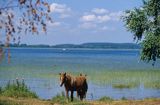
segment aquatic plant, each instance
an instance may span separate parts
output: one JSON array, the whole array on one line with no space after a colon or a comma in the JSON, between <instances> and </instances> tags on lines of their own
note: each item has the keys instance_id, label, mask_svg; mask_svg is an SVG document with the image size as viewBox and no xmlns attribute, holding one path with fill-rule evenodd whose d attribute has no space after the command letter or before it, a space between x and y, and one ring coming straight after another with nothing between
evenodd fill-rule
<instances>
[{"instance_id":1,"label":"aquatic plant","mask_svg":"<svg viewBox=\"0 0 160 105\"><path fill-rule=\"evenodd\" d=\"M130 89L128 88L133 88L137 86L137 85L133 83L134 84L131 83L129 84L112 84L112 87L115 88L122 89L127 88Z\"/></svg>"},{"instance_id":2,"label":"aquatic plant","mask_svg":"<svg viewBox=\"0 0 160 105\"><path fill-rule=\"evenodd\" d=\"M38 96L36 95L37 94L31 91L30 90L27 86L24 81L24 79L22 79L21 83L20 81L17 77L15 82L14 80L12 83L9 81L8 81L7 85L3 88L2 89L1 95L4 96L17 98L21 97L34 98L38 98Z\"/></svg>"},{"instance_id":3,"label":"aquatic plant","mask_svg":"<svg viewBox=\"0 0 160 105\"><path fill-rule=\"evenodd\" d=\"M154 88L160 88L160 70L106 70L102 71L97 71L91 72L91 71L87 73L89 81L91 81L96 84L101 85L106 85L113 86L115 88L133 88L141 86L139 85L144 85L145 88L149 88L147 87Z\"/></svg>"},{"instance_id":4,"label":"aquatic plant","mask_svg":"<svg viewBox=\"0 0 160 105\"><path fill-rule=\"evenodd\" d=\"M122 100L129 100L127 98L123 96L121 99Z\"/></svg>"},{"instance_id":5,"label":"aquatic plant","mask_svg":"<svg viewBox=\"0 0 160 105\"><path fill-rule=\"evenodd\" d=\"M115 100L109 97L105 96L101 98L100 97L99 101L112 101Z\"/></svg>"}]
</instances>

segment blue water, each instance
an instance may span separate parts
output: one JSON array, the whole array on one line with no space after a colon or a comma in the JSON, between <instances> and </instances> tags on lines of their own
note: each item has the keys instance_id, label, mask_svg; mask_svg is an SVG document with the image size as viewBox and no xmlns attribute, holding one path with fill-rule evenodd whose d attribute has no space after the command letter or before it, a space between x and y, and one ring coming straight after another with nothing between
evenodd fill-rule
<instances>
[{"instance_id":1,"label":"blue water","mask_svg":"<svg viewBox=\"0 0 160 105\"><path fill-rule=\"evenodd\" d=\"M81 72L86 73L89 71L93 72L98 70L100 72L106 70L146 70L150 69L152 70L160 68L160 64L158 60L154 67L149 63L145 63L141 61L139 57L141 51L137 50L116 50L112 49L108 50L84 49L68 49L64 50L60 49L42 48L44 49L39 48L33 49L35 48L10 48L11 52L11 61L9 65L7 62L7 57L4 57L4 60L0 64L0 86L4 86L8 80L14 80L16 77L21 78L25 78L25 81L28 86L40 96L38 97L45 99L49 99L65 90L59 87L58 73L62 71L67 71L71 73L74 72ZM125 89L121 90L119 89L115 89L110 86L102 86L92 83L94 82L89 81L89 90L87 95L87 99L97 99L103 96L108 96L117 99L124 97L136 99L140 99L148 97L160 97L160 89L150 89L144 88L142 84L139 87L131 89Z\"/></svg>"}]
</instances>

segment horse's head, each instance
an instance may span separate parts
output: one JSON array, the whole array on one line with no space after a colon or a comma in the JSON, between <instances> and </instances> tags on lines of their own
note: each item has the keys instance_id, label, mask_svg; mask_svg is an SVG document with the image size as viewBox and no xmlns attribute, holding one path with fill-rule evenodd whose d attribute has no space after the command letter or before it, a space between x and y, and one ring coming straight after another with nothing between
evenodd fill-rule
<instances>
[{"instance_id":1,"label":"horse's head","mask_svg":"<svg viewBox=\"0 0 160 105\"><path fill-rule=\"evenodd\" d=\"M66 81L66 73L59 73L60 77L60 85L62 88L63 85Z\"/></svg>"}]
</instances>

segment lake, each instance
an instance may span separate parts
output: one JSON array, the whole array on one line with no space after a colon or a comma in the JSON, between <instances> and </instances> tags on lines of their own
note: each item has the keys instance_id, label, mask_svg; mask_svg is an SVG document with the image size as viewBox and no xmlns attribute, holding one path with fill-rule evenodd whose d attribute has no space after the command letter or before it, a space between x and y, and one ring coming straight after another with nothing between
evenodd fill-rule
<instances>
[{"instance_id":1,"label":"lake","mask_svg":"<svg viewBox=\"0 0 160 105\"><path fill-rule=\"evenodd\" d=\"M155 66L152 66L152 62L150 63L145 63L141 61L139 56L140 52L139 50L109 49L105 50L101 49L64 49L42 48L10 48L11 54L11 61L9 65L7 62L7 57L4 57L3 61L0 64L0 86L2 87L6 85L9 80L14 81L16 77L20 79L24 78L25 82L30 89L36 92L40 98L45 99L50 99L63 91L64 91L64 87L59 87L59 72L65 72L77 75L80 73L87 74L88 81L89 87L87 95L87 100L93 100L98 99L103 96L107 96L116 99L120 99L123 97L130 99L141 99L151 97L160 97L160 61L156 61ZM116 85L124 85L124 83L132 87L130 88L117 88Z\"/></svg>"}]
</instances>

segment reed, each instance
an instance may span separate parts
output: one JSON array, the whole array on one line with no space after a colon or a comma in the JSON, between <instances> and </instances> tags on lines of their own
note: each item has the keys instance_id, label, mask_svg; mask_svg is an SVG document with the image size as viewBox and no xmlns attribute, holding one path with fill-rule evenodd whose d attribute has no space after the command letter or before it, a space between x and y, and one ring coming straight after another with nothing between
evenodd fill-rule
<instances>
[{"instance_id":1,"label":"reed","mask_svg":"<svg viewBox=\"0 0 160 105\"><path fill-rule=\"evenodd\" d=\"M16 80L11 82L10 80L5 87L1 89L1 91L0 95L3 96L11 97L18 98L22 97L29 98L38 98L38 96L36 95L37 94L31 91L30 90L25 83L23 79L21 82L18 78Z\"/></svg>"}]
</instances>

